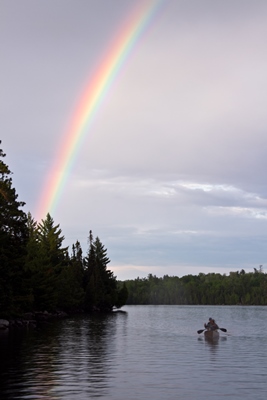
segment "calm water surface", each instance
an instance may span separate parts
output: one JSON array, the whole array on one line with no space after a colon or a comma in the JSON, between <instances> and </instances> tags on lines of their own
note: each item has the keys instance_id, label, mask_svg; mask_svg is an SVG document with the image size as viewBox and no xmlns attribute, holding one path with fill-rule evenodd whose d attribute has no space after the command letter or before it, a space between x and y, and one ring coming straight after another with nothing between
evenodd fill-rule
<instances>
[{"instance_id":1,"label":"calm water surface","mask_svg":"<svg viewBox=\"0 0 267 400\"><path fill-rule=\"evenodd\" d=\"M151 399L155 400L223 398L234 399L267 399L267 307L247 307L165 306L127 306L120 311L107 316L90 316L67 319L47 325L38 331L26 331L0 332L0 399L64 399L68 400L97 398L122 400ZM202 334L198 335L197 330L202 329L203 323L213 316L219 325L228 330L227 334L221 332L218 341L207 341Z\"/></svg>"}]
</instances>

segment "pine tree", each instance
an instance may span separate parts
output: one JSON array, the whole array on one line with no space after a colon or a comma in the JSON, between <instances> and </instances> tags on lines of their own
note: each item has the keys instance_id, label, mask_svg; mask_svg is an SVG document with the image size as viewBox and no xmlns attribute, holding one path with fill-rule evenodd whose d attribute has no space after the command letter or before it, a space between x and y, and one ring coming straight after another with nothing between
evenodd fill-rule
<instances>
[{"instance_id":1,"label":"pine tree","mask_svg":"<svg viewBox=\"0 0 267 400\"><path fill-rule=\"evenodd\" d=\"M101 242L97 236L93 244L95 249L97 270L99 271L101 284L99 297L99 306L100 308L108 311L112 309L117 301L117 284L116 279L112 271L107 269L107 265L111 262L107 255L107 250Z\"/></svg>"},{"instance_id":2,"label":"pine tree","mask_svg":"<svg viewBox=\"0 0 267 400\"><path fill-rule=\"evenodd\" d=\"M86 292L85 305L85 309L89 311L91 310L110 311L115 307L120 307L125 304L128 292L125 286L123 289L118 290L116 278L111 270L107 269L110 260L107 255L107 250L97 236L95 240L93 239L92 230L89 233L89 247L88 254L85 260L85 288Z\"/></svg>"},{"instance_id":3,"label":"pine tree","mask_svg":"<svg viewBox=\"0 0 267 400\"><path fill-rule=\"evenodd\" d=\"M85 297L85 310L88 311L94 310L97 306L98 300L98 295L100 286L100 281L99 272L97 269L95 250L94 248L93 241L92 230L89 233L89 247L88 251L87 256L84 261L85 265L84 281Z\"/></svg>"},{"instance_id":4,"label":"pine tree","mask_svg":"<svg viewBox=\"0 0 267 400\"><path fill-rule=\"evenodd\" d=\"M115 305L116 308L120 308L124 305L125 305L128 298L128 290L126 286L126 285L125 281L120 289L119 289L116 302Z\"/></svg>"},{"instance_id":5,"label":"pine tree","mask_svg":"<svg viewBox=\"0 0 267 400\"><path fill-rule=\"evenodd\" d=\"M58 306L61 295L62 288L61 281L63 268L66 268L69 262L67 247L62 247L62 243L65 237L61 235L62 232L58 225L54 225L54 221L48 212L46 219L37 224L33 221L29 214L28 225L30 235L27 247L27 253L26 268L30 276L30 284L34 301L33 308L40 311L46 310L49 311L54 311Z\"/></svg>"},{"instance_id":6,"label":"pine tree","mask_svg":"<svg viewBox=\"0 0 267 400\"><path fill-rule=\"evenodd\" d=\"M83 287L83 279L84 275L83 262L82 251L80 243L76 241L75 245L72 246L72 255L70 259L69 264L63 268L61 273L59 277L59 283L60 281L59 289L58 304L60 309L67 311L78 311L83 309L84 303L85 293Z\"/></svg>"},{"instance_id":7,"label":"pine tree","mask_svg":"<svg viewBox=\"0 0 267 400\"><path fill-rule=\"evenodd\" d=\"M19 313L24 303L27 302L27 294L24 289L24 263L26 252L26 243L28 238L27 221L27 215L20 209L26 204L18 200L18 196L15 189L12 185L11 171L2 159L6 156L1 148L0 151L0 315L15 313Z\"/></svg>"},{"instance_id":8,"label":"pine tree","mask_svg":"<svg viewBox=\"0 0 267 400\"><path fill-rule=\"evenodd\" d=\"M64 236L61 236L62 230L58 227L61 225L54 225L54 221L50 214L48 213L45 219L41 221L38 225L38 240L40 244L43 253L49 260L55 273L59 273L66 260L68 257L68 247L61 247L64 240Z\"/></svg>"}]
</instances>

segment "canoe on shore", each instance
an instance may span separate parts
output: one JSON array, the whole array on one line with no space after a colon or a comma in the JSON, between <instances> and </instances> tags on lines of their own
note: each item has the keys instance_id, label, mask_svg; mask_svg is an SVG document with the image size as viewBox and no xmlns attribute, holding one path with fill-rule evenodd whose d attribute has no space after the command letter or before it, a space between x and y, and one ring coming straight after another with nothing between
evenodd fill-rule
<instances>
[{"instance_id":1,"label":"canoe on shore","mask_svg":"<svg viewBox=\"0 0 267 400\"><path fill-rule=\"evenodd\" d=\"M216 330L205 330L204 333L205 338L210 339L215 339L219 337L219 332Z\"/></svg>"}]
</instances>

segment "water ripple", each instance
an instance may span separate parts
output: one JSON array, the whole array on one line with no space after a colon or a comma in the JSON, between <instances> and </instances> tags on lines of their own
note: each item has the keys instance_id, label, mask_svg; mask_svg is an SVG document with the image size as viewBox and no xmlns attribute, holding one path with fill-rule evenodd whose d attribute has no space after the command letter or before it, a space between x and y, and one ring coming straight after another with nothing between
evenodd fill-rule
<instances>
[{"instance_id":1,"label":"water ripple","mask_svg":"<svg viewBox=\"0 0 267 400\"><path fill-rule=\"evenodd\" d=\"M210 398L227 397L233 399L265 399L266 387L266 360L265 356L267 348L265 313L265 307L221 307L129 306L122 312L106 316L90 316L59 321L45 327L40 331L31 331L0 336L1 363L0 376L0 400L9 399L62 399L66 400L96 398L115 400L125 399L134 400L138 399L169 400L183 398L200 400ZM196 332L210 315L214 316L230 330L231 334L221 334L218 340L210 342ZM231 326L233 319L237 325Z\"/></svg>"}]
</instances>

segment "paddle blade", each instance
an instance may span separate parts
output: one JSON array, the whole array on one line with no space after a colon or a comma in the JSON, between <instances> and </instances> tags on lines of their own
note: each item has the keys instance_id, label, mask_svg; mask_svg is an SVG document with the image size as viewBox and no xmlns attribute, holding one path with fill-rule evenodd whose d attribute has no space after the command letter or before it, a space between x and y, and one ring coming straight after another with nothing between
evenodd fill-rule
<instances>
[{"instance_id":1,"label":"paddle blade","mask_svg":"<svg viewBox=\"0 0 267 400\"><path fill-rule=\"evenodd\" d=\"M203 332L204 332L205 329L201 329L203 330L198 330L197 333L200 334Z\"/></svg>"},{"instance_id":2,"label":"paddle blade","mask_svg":"<svg viewBox=\"0 0 267 400\"><path fill-rule=\"evenodd\" d=\"M227 332L227 329L223 328L219 328L221 331L226 332Z\"/></svg>"}]
</instances>

